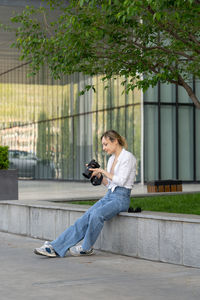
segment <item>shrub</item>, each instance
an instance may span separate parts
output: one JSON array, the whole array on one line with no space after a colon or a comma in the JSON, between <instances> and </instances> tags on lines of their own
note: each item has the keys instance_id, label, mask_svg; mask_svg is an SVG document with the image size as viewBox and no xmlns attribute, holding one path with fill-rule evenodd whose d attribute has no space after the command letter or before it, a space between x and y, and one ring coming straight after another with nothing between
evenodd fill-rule
<instances>
[{"instance_id":1,"label":"shrub","mask_svg":"<svg viewBox=\"0 0 200 300\"><path fill-rule=\"evenodd\" d=\"M8 169L9 167L9 163L8 152L8 148L10 147L6 146L0 146L0 169Z\"/></svg>"}]
</instances>

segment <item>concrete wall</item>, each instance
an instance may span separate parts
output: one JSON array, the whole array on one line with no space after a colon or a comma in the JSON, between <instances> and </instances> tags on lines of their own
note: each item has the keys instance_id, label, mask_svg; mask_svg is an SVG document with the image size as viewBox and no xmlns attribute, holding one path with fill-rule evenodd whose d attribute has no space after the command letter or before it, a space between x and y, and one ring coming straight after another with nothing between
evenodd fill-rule
<instances>
[{"instance_id":1,"label":"concrete wall","mask_svg":"<svg viewBox=\"0 0 200 300\"><path fill-rule=\"evenodd\" d=\"M95 245L95 248L116 253L152 260L166 262L195 267L200 267L200 216L153 213L148 212L137 214L122 213L106 223ZM83 214L86 209L76 205L68 206L54 204L50 205L45 202L45 204L21 204L17 201L4 201L0 203L0 231L2 231L29 236L46 240L53 240L67 227L75 222L75 220Z\"/></svg>"}]
</instances>

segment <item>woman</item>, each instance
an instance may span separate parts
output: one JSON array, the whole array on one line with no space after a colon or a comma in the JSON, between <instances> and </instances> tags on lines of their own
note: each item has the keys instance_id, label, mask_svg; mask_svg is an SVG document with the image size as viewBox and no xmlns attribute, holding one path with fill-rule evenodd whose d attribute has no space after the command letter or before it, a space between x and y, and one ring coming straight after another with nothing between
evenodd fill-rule
<instances>
[{"instance_id":1,"label":"woman","mask_svg":"<svg viewBox=\"0 0 200 300\"><path fill-rule=\"evenodd\" d=\"M72 256L78 256L91 255L94 253L93 246L97 239L103 227L104 221L110 220L112 218L122 211L127 211L129 207L131 190L133 186L136 170L136 160L132 153L129 152L125 149L127 145L126 140L115 131L113 130L109 130L104 133L101 138L103 149L107 154L111 155L108 161L107 171L101 168L91 169L89 170L93 171L92 176L99 176L103 175L102 183L108 188L108 191L104 197L97 202L82 216L71 226L64 231L57 239L51 242L45 242L43 246L34 250L34 253L50 257L55 257L57 256L64 257L69 249ZM75 246L82 240L83 240L82 245Z\"/></svg>"}]
</instances>

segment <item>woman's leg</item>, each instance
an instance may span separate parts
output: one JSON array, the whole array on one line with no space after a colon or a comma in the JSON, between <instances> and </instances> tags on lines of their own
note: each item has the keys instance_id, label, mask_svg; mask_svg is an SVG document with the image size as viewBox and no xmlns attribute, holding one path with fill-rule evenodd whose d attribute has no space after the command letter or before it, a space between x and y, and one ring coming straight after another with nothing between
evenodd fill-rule
<instances>
[{"instance_id":1,"label":"woman's leg","mask_svg":"<svg viewBox=\"0 0 200 300\"><path fill-rule=\"evenodd\" d=\"M93 246L97 239L103 227L105 221L109 220L115 216L122 211L127 211L129 207L130 201L130 190L123 188L121 188L117 187L113 193L111 191L109 194L109 199L101 206L91 212L88 220L89 222L82 245L83 251L87 251Z\"/></svg>"},{"instance_id":2,"label":"woman's leg","mask_svg":"<svg viewBox=\"0 0 200 300\"><path fill-rule=\"evenodd\" d=\"M90 216L93 212L94 211L100 207L106 202L108 197L108 192L104 197L95 203L92 207L88 209L85 214L78 219L74 224L68 228L56 239L50 243L55 251L59 256L64 257L68 249L75 245L84 238L88 227Z\"/></svg>"}]
</instances>

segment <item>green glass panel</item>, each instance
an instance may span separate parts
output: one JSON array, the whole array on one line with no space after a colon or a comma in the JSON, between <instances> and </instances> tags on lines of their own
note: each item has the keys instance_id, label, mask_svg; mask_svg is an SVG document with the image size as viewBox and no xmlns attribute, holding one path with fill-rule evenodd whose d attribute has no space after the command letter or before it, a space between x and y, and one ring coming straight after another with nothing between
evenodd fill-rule
<instances>
[{"instance_id":1,"label":"green glass panel","mask_svg":"<svg viewBox=\"0 0 200 300\"><path fill-rule=\"evenodd\" d=\"M193 138L193 134L190 134L194 131L193 124L193 109L190 107L179 107L179 111L178 118L179 122L178 143L179 154L178 152L179 160L179 178L182 180L193 180L193 159L194 161L193 152L194 143Z\"/></svg>"},{"instance_id":2,"label":"green glass panel","mask_svg":"<svg viewBox=\"0 0 200 300\"><path fill-rule=\"evenodd\" d=\"M158 107L154 105L145 105L144 110L144 169L145 167L144 172L145 181L155 180L158 179Z\"/></svg>"},{"instance_id":3,"label":"green glass panel","mask_svg":"<svg viewBox=\"0 0 200 300\"><path fill-rule=\"evenodd\" d=\"M148 88L148 89L144 94L144 102L158 102L158 86L154 86L156 87L151 88L153 87Z\"/></svg>"},{"instance_id":4,"label":"green glass panel","mask_svg":"<svg viewBox=\"0 0 200 300\"><path fill-rule=\"evenodd\" d=\"M172 179L176 179L176 130L175 132L176 124L176 114L175 107L169 106L163 106L165 107L161 107L161 159L161 179L163 180Z\"/></svg>"},{"instance_id":5,"label":"green glass panel","mask_svg":"<svg viewBox=\"0 0 200 300\"><path fill-rule=\"evenodd\" d=\"M172 84L171 84L164 83L160 84L160 100L161 102L174 103L176 102L176 86Z\"/></svg>"},{"instance_id":6,"label":"green glass panel","mask_svg":"<svg viewBox=\"0 0 200 300\"><path fill-rule=\"evenodd\" d=\"M200 110L196 109L196 179L199 180L200 180L200 131L199 133L200 125Z\"/></svg>"}]
</instances>

